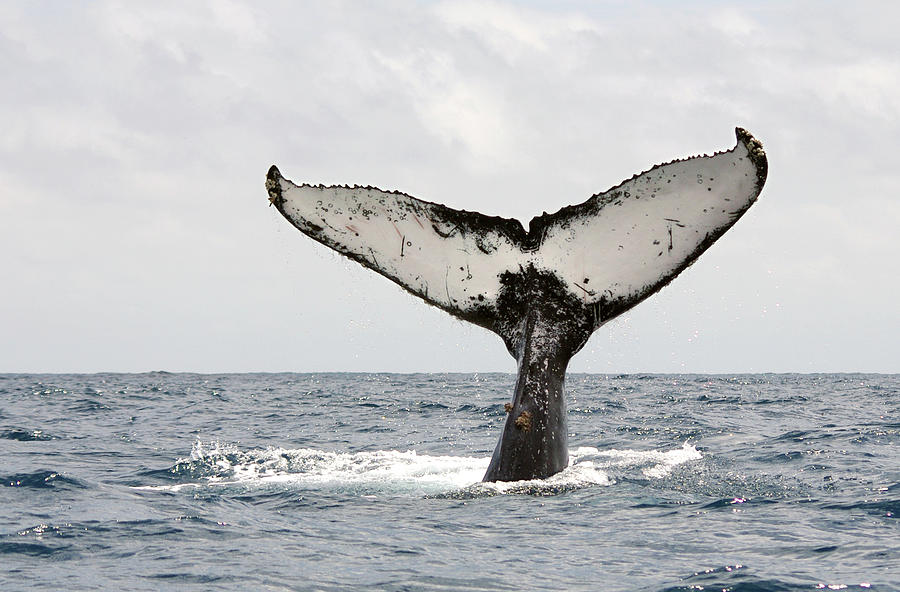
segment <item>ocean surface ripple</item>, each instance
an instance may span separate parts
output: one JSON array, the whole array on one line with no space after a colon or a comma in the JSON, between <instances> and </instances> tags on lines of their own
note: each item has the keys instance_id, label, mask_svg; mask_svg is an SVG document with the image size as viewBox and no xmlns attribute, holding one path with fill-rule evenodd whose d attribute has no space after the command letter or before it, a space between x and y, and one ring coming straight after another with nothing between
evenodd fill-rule
<instances>
[{"instance_id":1,"label":"ocean surface ripple","mask_svg":"<svg viewBox=\"0 0 900 592\"><path fill-rule=\"evenodd\" d=\"M572 375L568 376L570 467L547 480L492 484L480 483L505 418L503 403L511 397L514 376L506 374L248 374L216 375L149 373L72 375L0 375L0 590L490 590L735 591L863 590L900 591L900 375Z\"/></svg>"}]
</instances>

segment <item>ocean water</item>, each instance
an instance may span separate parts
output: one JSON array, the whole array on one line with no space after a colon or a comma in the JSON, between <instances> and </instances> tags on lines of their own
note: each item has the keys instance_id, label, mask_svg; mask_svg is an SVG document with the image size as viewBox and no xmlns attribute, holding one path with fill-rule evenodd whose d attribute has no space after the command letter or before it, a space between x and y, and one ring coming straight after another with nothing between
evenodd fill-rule
<instances>
[{"instance_id":1,"label":"ocean water","mask_svg":"<svg viewBox=\"0 0 900 592\"><path fill-rule=\"evenodd\" d=\"M610 590L689 591L900 590L900 375L572 375L568 376L570 468L546 481L479 484L500 431L515 377L507 374L254 374L212 375L149 373L72 375L0 375L0 590Z\"/></svg>"}]
</instances>

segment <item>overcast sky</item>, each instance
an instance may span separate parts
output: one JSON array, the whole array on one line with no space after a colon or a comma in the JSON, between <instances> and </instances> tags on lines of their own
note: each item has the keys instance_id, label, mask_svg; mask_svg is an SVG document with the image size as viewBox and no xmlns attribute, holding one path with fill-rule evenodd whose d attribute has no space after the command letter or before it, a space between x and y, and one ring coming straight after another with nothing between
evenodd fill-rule
<instances>
[{"instance_id":1,"label":"overcast sky","mask_svg":"<svg viewBox=\"0 0 900 592\"><path fill-rule=\"evenodd\" d=\"M744 126L764 143L771 170L759 202L713 247L663 291L596 332L569 370L599 372L900 371L900 36L900 4L893 2L291 2L1 2L0 16L0 371L515 371L500 338L424 304L381 276L349 262L295 231L267 202L264 174L273 162L294 182L369 184L449 205L522 220L586 198L660 162L733 147L735 126Z\"/></svg>"}]
</instances>

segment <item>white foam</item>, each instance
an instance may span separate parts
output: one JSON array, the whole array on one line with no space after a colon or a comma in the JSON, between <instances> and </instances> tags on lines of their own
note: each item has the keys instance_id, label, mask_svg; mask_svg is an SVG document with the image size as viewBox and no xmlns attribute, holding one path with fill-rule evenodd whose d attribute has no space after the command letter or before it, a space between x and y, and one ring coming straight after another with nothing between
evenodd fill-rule
<instances>
[{"instance_id":1,"label":"white foam","mask_svg":"<svg viewBox=\"0 0 900 592\"><path fill-rule=\"evenodd\" d=\"M176 491L186 488L218 487L309 489L333 489L350 491L369 497L385 494L440 494L471 488L490 495L525 492L548 493L612 484L608 469L641 468L647 478L664 478L676 465L701 458L700 452L687 443L680 449L665 451L602 450L588 447L577 448L571 454L569 468L547 479L506 483L480 483L490 461L488 457L437 456L420 454L413 450L401 451L385 450L349 453L316 450L307 448L289 449L271 447L244 451L231 444L196 441L190 456L177 462L172 472L204 475L199 482L171 485L138 487L138 489Z\"/></svg>"},{"instance_id":2,"label":"white foam","mask_svg":"<svg viewBox=\"0 0 900 592\"><path fill-rule=\"evenodd\" d=\"M641 469L643 475L648 478L662 478L666 476L677 466L690 461L700 460L703 456L694 446L685 442L680 449L665 451L651 450L647 451L625 450L602 450L591 447L580 447L571 452L571 457L575 462L590 460L598 464L603 469Z\"/></svg>"},{"instance_id":3,"label":"white foam","mask_svg":"<svg viewBox=\"0 0 900 592\"><path fill-rule=\"evenodd\" d=\"M606 472L595 467L593 462L589 461L575 462L570 461L570 465L562 471L546 479L540 479L510 482L477 483L477 487L491 493L508 494L522 493L537 494L551 494L594 486L606 486L615 483Z\"/></svg>"}]
</instances>

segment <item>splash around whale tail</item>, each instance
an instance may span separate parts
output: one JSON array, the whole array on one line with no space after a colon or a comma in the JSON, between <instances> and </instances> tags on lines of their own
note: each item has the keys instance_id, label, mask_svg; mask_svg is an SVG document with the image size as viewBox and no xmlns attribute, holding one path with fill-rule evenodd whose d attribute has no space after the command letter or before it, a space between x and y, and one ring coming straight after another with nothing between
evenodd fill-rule
<instances>
[{"instance_id":1,"label":"splash around whale tail","mask_svg":"<svg viewBox=\"0 0 900 592\"><path fill-rule=\"evenodd\" d=\"M767 177L767 159L760 143L747 131L737 127L735 148L708 156L693 157L656 166L580 203L532 219L526 232L520 221L454 209L397 192L358 186L294 185L272 165L265 181L270 201L302 233L396 282L411 293L457 317L499 334L520 366L516 392L503 435L485 480L515 480L548 476L566 467L565 408L562 386L567 362L584 344L593 331L665 286L707 249L755 202Z\"/></svg>"}]
</instances>

